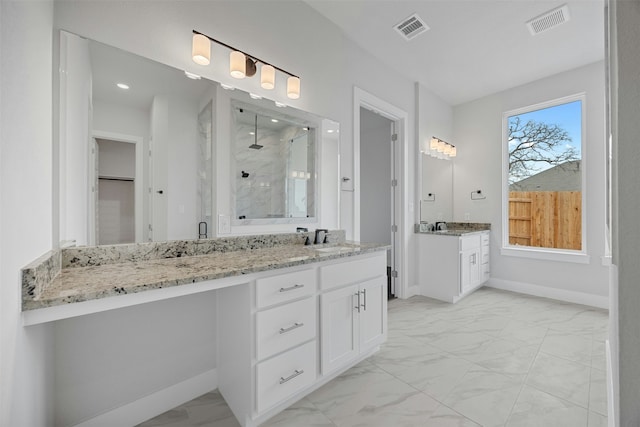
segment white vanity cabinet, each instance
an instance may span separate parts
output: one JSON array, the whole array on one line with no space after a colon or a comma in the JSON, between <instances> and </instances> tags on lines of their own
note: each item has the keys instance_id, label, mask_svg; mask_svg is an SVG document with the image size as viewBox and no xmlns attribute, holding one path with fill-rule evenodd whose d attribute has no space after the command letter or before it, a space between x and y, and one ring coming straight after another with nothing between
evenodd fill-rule
<instances>
[{"instance_id":1,"label":"white vanity cabinet","mask_svg":"<svg viewBox=\"0 0 640 427\"><path fill-rule=\"evenodd\" d=\"M218 290L218 361L217 365L219 390L243 427L252 427L258 425L370 354L386 339L386 256L384 251L257 274L245 284Z\"/></svg>"},{"instance_id":2,"label":"white vanity cabinet","mask_svg":"<svg viewBox=\"0 0 640 427\"><path fill-rule=\"evenodd\" d=\"M489 279L490 273L489 231L482 231L457 236L433 234L419 234L419 265L420 293L425 296L452 303L456 302L461 298L479 287Z\"/></svg>"},{"instance_id":3,"label":"white vanity cabinet","mask_svg":"<svg viewBox=\"0 0 640 427\"><path fill-rule=\"evenodd\" d=\"M346 262L320 267L321 289L326 291L320 295L321 340L322 344L321 371L325 375L338 370L360 355L374 348L386 339L387 316L386 263L384 256L379 256L352 262Z\"/></svg>"}]
</instances>

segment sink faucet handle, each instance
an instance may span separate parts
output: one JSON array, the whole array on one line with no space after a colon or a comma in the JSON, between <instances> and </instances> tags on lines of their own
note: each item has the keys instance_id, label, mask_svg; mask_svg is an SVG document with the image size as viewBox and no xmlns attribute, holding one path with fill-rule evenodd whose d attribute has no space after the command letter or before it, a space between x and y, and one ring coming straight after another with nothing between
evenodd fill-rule
<instances>
[{"instance_id":1,"label":"sink faucet handle","mask_svg":"<svg viewBox=\"0 0 640 427\"><path fill-rule=\"evenodd\" d=\"M316 229L315 231L314 244L318 244L323 242L322 241L319 237L321 232L322 233L328 234L328 229Z\"/></svg>"}]
</instances>

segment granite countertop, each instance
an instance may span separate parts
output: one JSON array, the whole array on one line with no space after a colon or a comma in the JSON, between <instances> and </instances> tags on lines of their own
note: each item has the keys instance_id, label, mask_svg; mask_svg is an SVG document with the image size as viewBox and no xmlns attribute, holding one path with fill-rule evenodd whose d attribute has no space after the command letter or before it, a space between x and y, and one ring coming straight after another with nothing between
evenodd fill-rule
<instances>
[{"instance_id":1,"label":"granite countertop","mask_svg":"<svg viewBox=\"0 0 640 427\"><path fill-rule=\"evenodd\" d=\"M114 296L199 282L319 262L389 249L388 245L342 242L321 245L283 244L264 247L223 251L200 255L137 260L67 268L61 268L59 272L51 277L50 281L36 291L31 289L27 297L23 294L23 311L98 299Z\"/></svg>"},{"instance_id":2,"label":"granite countertop","mask_svg":"<svg viewBox=\"0 0 640 427\"><path fill-rule=\"evenodd\" d=\"M440 235L447 236L459 236L482 232L485 231L490 231L492 225L488 223L465 223L447 222L447 229L445 230L431 231L428 223L424 223L416 224L415 231L418 234Z\"/></svg>"}]
</instances>

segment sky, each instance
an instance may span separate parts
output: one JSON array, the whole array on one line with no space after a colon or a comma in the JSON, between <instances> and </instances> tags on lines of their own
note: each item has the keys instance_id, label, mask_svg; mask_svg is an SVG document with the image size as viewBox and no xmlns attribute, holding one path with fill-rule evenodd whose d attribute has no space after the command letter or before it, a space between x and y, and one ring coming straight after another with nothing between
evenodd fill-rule
<instances>
[{"instance_id":1,"label":"sky","mask_svg":"<svg viewBox=\"0 0 640 427\"><path fill-rule=\"evenodd\" d=\"M570 145L576 148L578 155L581 156L581 139L582 127L581 123L582 119L581 113L582 101L579 100L568 103L529 112L509 117L509 120L516 117L520 117L521 121L526 123L528 121L542 122L550 124L555 124L567 131L571 139ZM539 171L546 169L546 167L541 167Z\"/></svg>"}]
</instances>

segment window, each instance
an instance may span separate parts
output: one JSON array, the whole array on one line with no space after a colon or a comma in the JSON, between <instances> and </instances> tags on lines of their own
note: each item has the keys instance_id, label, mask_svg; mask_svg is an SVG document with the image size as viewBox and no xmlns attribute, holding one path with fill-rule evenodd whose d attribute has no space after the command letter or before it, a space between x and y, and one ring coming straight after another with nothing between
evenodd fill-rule
<instances>
[{"instance_id":1,"label":"window","mask_svg":"<svg viewBox=\"0 0 640 427\"><path fill-rule=\"evenodd\" d=\"M583 225L583 187L584 165L582 153L583 141L583 114L584 96L580 95L504 113L505 177L504 248L561 251L582 251L584 246Z\"/></svg>"}]
</instances>

